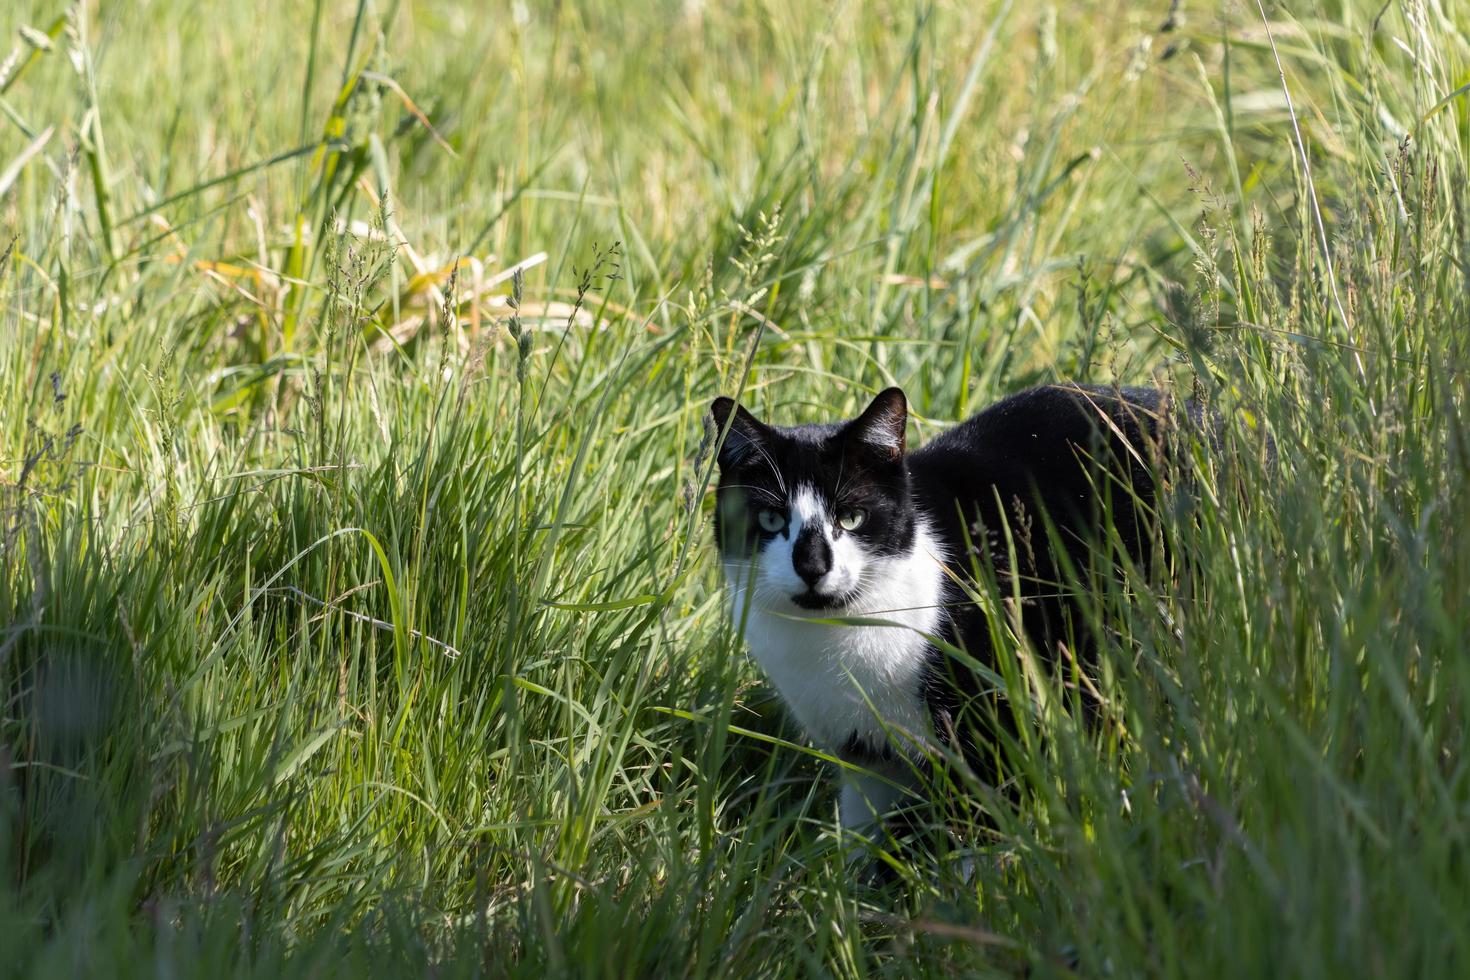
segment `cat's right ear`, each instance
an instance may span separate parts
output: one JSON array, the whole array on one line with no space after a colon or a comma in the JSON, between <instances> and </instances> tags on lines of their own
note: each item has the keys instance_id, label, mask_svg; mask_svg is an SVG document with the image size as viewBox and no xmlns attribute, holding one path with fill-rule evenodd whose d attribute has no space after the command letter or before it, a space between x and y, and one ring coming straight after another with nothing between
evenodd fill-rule
<instances>
[{"instance_id":1,"label":"cat's right ear","mask_svg":"<svg viewBox=\"0 0 1470 980\"><path fill-rule=\"evenodd\" d=\"M766 427L745 409L729 397L720 396L711 403L709 417L713 424L713 433L716 438L729 426L718 454L718 463L723 471L741 464L758 451L767 434Z\"/></svg>"},{"instance_id":2,"label":"cat's right ear","mask_svg":"<svg viewBox=\"0 0 1470 980\"><path fill-rule=\"evenodd\" d=\"M860 416L847 424L846 430L850 437L892 459L902 458L906 448L907 403L903 391L896 387L891 387L878 394Z\"/></svg>"}]
</instances>

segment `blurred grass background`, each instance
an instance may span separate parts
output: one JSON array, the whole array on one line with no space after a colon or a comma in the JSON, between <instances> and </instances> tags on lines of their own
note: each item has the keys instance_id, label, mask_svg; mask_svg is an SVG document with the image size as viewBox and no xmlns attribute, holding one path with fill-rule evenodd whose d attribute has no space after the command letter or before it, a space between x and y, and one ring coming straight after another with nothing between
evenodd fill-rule
<instances>
[{"instance_id":1,"label":"blurred grass background","mask_svg":"<svg viewBox=\"0 0 1470 980\"><path fill-rule=\"evenodd\" d=\"M1470 14L1455 2L1253 4L861 2L220 2L11 0L0 14L0 729L0 971L22 975L604 975L1463 976L1470 967L1470 774L1463 753L1470 702L1466 372L1470 330ZM1165 521L1191 562L1095 600L1106 726L1076 724L1075 690L1016 700L1029 722L1004 752L1024 789L968 833L977 871L893 854L899 887L854 887L832 842L832 792L723 623L711 553L701 417L711 397L741 387L756 411L795 421L852 411L890 382L908 390L920 438L1029 382L1060 379L1160 383L1209 400L1235 422L1231 480ZM1266 432L1279 447L1274 471L1252 451Z\"/></svg>"}]
</instances>

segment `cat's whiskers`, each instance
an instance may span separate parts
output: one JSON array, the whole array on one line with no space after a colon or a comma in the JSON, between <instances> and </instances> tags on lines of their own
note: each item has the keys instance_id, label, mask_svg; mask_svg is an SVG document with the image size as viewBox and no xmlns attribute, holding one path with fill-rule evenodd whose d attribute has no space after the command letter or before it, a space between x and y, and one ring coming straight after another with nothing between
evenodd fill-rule
<instances>
[{"instance_id":1,"label":"cat's whiskers","mask_svg":"<svg viewBox=\"0 0 1470 980\"><path fill-rule=\"evenodd\" d=\"M784 500L778 495L765 487L755 485L737 484L727 484L722 489L740 489L749 490L761 495L770 500L779 506L784 506Z\"/></svg>"},{"instance_id":2,"label":"cat's whiskers","mask_svg":"<svg viewBox=\"0 0 1470 980\"><path fill-rule=\"evenodd\" d=\"M849 480L845 475L845 468L846 454L844 453L840 459L838 471L833 498L833 504L840 503L843 493Z\"/></svg>"},{"instance_id":3,"label":"cat's whiskers","mask_svg":"<svg viewBox=\"0 0 1470 980\"><path fill-rule=\"evenodd\" d=\"M766 449L759 442L750 442L751 446L766 463L775 477L779 489L784 498L790 499L790 494L779 467Z\"/></svg>"}]
</instances>

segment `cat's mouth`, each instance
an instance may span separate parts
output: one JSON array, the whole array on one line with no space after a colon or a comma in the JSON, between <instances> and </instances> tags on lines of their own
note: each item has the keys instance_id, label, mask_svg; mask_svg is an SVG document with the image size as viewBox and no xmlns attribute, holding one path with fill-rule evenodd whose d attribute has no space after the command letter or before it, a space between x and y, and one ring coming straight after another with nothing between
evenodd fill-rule
<instances>
[{"instance_id":1,"label":"cat's mouth","mask_svg":"<svg viewBox=\"0 0 1470 980\"><path fill-rule=\"evenodd\" d=\"M792 596L791 601L800 608L812 611L834 609L845 606L854 597L849 593L824 594L809 590Z\"/></svg>"}]
</instances>

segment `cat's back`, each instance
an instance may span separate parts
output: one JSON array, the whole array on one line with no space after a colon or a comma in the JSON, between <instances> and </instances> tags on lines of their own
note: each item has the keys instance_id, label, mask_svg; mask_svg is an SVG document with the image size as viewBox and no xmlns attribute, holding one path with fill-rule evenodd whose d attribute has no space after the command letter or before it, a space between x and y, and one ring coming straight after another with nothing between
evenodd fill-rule
<instances>
[{"instance_id":1,"label":"cat's back","mask_svg":"<svg viewBox=\"0 0 1470 980\"><path fill-rule=\"evenodd\" d=\"M1152 495L1152 466L1163 421L1176 413L1170 396L1153 388L1096 386L1058 383L1029 388L998 401L971 418L942 433L908 457L916 496L935 521L951 552L967 531L960 528L959 514L979 515L985 524L994 526L1002 509L1009 513L1017 499L1044 507L1053 518L1068 524L1083 517L1099 483L1089 468L1102 465L1126 480L1144 500ZM1194 415L1193 406L1187 406L1184 414Z\"/></svg>"},{"instance_id":2,"label":"cat's back","mask_svg":"<svg viewBox=\"0 0 1470 980\"><path fill-rule=\"evenodd\" d=\"M1018 471L1034 472L1037 468L1063 464L1070 470L1076 468L1076 450L1108 442L1122 449L1157 431L1157 421L1167 413L1166 396L1156 389L1140 387L1111 387L1069 384L1049 384L1023 390L998 401L962 423L947 430L910 455L910 462L917 475L947 482L962 476L966 484L982 473L998 480Z\"/></svg>"},{"instance_id":3,"label":"cat's back","mask_svg":"<svg viewBox=\"0 0 1470 980\"><path fill-rule=\"evenodd\" d=\"M1160 416L1165 396L1157 389L1142 387L1112 387L1058 383L1029 388L1005 397L965 421L946 430L912 455L915 462L928 462L937 456L980 454L1003 457L1010 450L1028 454L1038 443L1073 441L1111 430L1109 423L1122 423L1125 432L1136 432Z\"/></svg>"}]
</instances>

